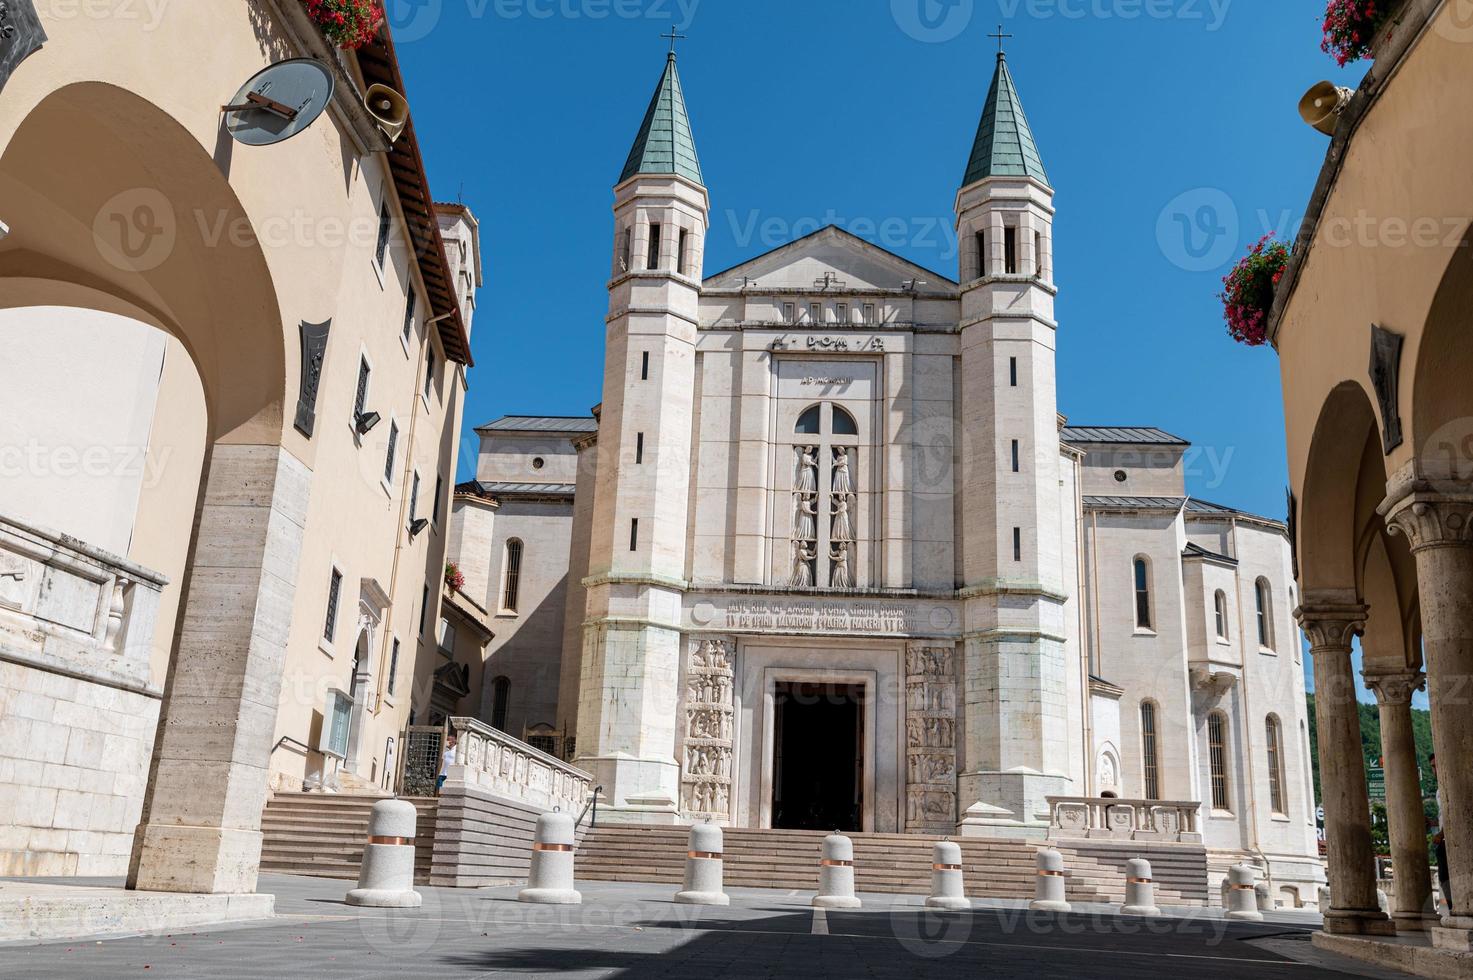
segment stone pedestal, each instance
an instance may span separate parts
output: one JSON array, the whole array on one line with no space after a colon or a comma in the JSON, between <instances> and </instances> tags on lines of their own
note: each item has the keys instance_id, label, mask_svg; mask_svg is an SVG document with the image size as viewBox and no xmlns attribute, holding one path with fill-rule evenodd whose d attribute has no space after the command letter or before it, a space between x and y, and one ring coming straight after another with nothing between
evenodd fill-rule
<instances>
[{"instance_id":1,"label":"stone pedestal","mask_svg":"<svg viewBox=\"0 0 1473 980\"><path fill-rule=\"evenodd\" d=\"M1473 676L1473 497L1464 483L1451 488L1403 477L1391 488L1380 510L1390 529L1405 536L1416 560L1424 654L1435 747L1438 757L1451 762L1439 768L1440 791L1444 808L1442 817L1454 905L1442 918L1443 929L1473 931L1473 777L1466 763L1468 746L1473 745L1473 713L1467 706L1469 683Z\"/></svg>"},{"instance_id":2,"label":"stone pedestal","mask_svg":"<svg viewBox=\"0 0 1473 980\"><path fill-rule=\"evenodd\" d=\"M1352 639L1363 631L1367 610L1350 591L1307 594L1296 616L1310 641L1315 680L1317 728L1332 899L1330 910L1323 910L1325 931L1349 934L1389 934L1395 931L1388 917L1378 909L1367 794L1351 648Z\"/></svg>"},{"instance_id":3,"label":"stone pedestal","mask_svg":"<svg viewBox=\"0 0 1473 980\"><path fill-rule=\"evenodd\" d=\"M1377 695L1387 790L1387 811L1395 880L1392 916L1398 931L1421 931L1437 921L1431 913L1431 874L1426 842L1426 825L1411 717L1412 693L1425 687L1425 677L1420 672L1402 671L1391 673L1366 672L1365 681Z\"/></svg>"}]
</instances>

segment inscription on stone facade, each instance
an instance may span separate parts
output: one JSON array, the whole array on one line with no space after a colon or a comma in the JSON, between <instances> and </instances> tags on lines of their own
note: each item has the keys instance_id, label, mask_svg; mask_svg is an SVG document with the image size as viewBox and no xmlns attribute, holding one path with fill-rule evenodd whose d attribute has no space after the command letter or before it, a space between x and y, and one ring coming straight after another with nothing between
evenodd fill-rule
<instances>
[{"instance_id":1,"label":"inscription on stone facade","mask_svg":"<svg viewBox=\"0 0 1473 980\"><path fill-rule=\"evenodd\" d=\"M725 822L730 820L733 764L734 715L733 694L733 642L725 638L703 638L693 641L686 673L685 723L682 753L682 811L691 818L709 817L715 821Z\"/></svg>"},{"instance_id":2,"label":"inscription on stone facade","mask_svg":"<svg viewBox=\"0 0 1473 980\"><path fill-rule=\"evenodd\" d=\"M791 631L875 633L904 634L912 630L907 607L877 603L834 603L814 601L777 602L762 600L736 600L727 606L727 627L731 629Z\"/></svg>"},{"instance_id":3,"label":"inscription on stone facade","mask_svg":"<svg viewBox=\"0 0 1473 980\"><path fill-rule=\"evenodd\" d=\"M956 827L956 737L955 733L956 691L953 648L914 643L906 648L906 742L907 764L906 802L906 831L916 833L951 833Z\"/></svg>"}]
</instances>

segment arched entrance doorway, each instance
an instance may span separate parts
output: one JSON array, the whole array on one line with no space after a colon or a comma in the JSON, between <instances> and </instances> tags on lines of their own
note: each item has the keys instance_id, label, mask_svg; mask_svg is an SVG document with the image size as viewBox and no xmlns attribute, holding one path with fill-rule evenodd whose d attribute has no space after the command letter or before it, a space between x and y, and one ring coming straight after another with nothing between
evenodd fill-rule
<instances>
[{"instance_id":1,"label":"arched entrance doorway","mask_svg":"<svg viewBox=\"0 0 1473 980\"><path fill-rule=\"evenodd\" d=\"M177 337L197 368L209 422L200 490L192 511L177 516L195 528L180 589L183 596L129 875L130 885L149 890L227 893L253 892L260 853L259 822L310 477L308 467L284 447L284 403L290 356L272 275L244 209L213 160L177 120L145 99L112 85L88 82L61 87L40 100L0 147L0 188L10 232L0 244L0 308L69 307L119 314ZM247 234L212 235L223 227Z\"/></svg>"}]
</instances>

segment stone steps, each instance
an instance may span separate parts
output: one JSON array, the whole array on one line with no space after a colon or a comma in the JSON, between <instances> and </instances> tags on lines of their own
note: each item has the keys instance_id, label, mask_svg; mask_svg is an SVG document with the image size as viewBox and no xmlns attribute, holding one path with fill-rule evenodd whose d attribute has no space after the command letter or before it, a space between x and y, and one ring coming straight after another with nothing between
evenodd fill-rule
<instances>
[{"instance_id":1,"label":"stone steps","mask_svg":"<svg viewBox=\"0 0 1473 980\"><path fill-rule=\"evenodd\" d=\"M1080 841L1056 845L1065 856L1071 901L1120 902L1123 898L1125 860L1139 856L1150 859L1162 904L1206 904L1205 854L1199 847ZM676 884L682 882L688 831L684 828L607 825L592 829L579 849L577 871L581 879ZM725 831L725 881L728 886L808 890L816 888L823 832L729 829ZM859 891L927 895L931 880L932 846L939 838L916 835L850 834L855 850L856 881ZM1034 894L1038 843L1012 840L960 839L969 896L981 898L1027 899Z\"/></svg>"},{"instance_id":2,"label":"stone steps","mask_svg":"<svg viewBox=\"0 0 1473 980\"><path fill-rule=\"evenodd\" d=\"M263 840L261 866L263 872L352 880L357 879L368 834L372 805L383 797L301 793L276 793L268 802L262 817ZM427 883L430 872L438 802L435 798L405 798L417 806L419 817L416 829L415 882Z\"/></svg>"}]
</instances>

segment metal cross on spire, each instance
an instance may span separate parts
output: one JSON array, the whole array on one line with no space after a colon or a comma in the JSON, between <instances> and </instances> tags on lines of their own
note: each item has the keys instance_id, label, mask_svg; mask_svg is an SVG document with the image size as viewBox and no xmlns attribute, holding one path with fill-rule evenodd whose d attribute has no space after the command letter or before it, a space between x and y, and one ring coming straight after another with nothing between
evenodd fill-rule
<instances>
[{"instance_id":1,"label":"metal cross on spire","mask_svg":"<svg viewBox=\"0 0 1473 980\"><path fill-rule=\"evenodd\" d=\"M688 36L677 32L672 23L669 34L662 34L661 37L670 41L670 55L673 57L676 53L676 43L680 40L688 39Z\"/></svg>"},{"instance_id":2,"label":"metal cross on spire","mask_svg":"<svg viewBox=\"0 0 1473 980\"><path fill-rule=\"evenodd\" d=\"M1004 56L1004 44L1005 40L1013 38L1014 35L1003 32L1004 25L999 23L997 33L987 35L997 40L999 49L999 57Z\"/></svg>"}]
</instances>

